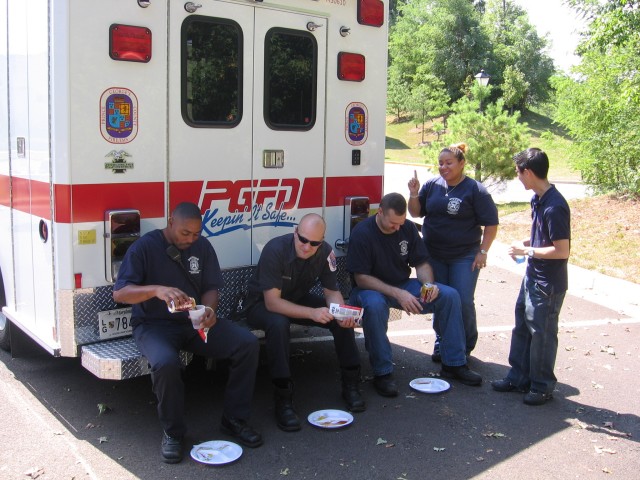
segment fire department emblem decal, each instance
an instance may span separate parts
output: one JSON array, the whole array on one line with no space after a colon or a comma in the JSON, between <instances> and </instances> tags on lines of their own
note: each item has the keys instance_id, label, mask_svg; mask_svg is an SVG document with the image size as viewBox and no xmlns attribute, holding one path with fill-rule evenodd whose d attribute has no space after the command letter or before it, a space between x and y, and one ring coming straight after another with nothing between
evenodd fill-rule
<instances>
[{"instance_id":1,"label":"fire department emblem decal","mask_svg":"<svg viewBox=\"0 0 640 480\"><path fill-rule=\"evenodd\" d=\"M137 136L138 126L138 104L137 97L130 89L113 87L104 91L100 99L100 123L101 133L104 139L111 143L118 144L123 144L131 142Z\"/></svg>"},{"instance_id":2,"label":"fire department emblem decal","mask_svg":"<svg viewBox=\"0 0 640 480\"><path fill-rule=\"evenodd\" d=\"M132 156L124 150L117 151L113 150L104 157L111 157L113 161L105 163L105 169L111 169L115 173L125 173L127 169L133 169L134 167L133 162L127 162L124 158Z\"/></svg>"},{"instance_id":3,"label":"fire department emblem decal","mask_svg":"<svg viewBox=\"0 0 640 480\"><path fill-rule=\"evenodd\" d=\"M346 109L345 128L346 139L349 144L356 146L363 145L366 141L368 133L368 112L365 104L354 102L348 105Z\"/></svg>"},{"instance_id":4,"label":"fire department emblem decal","mask_svg":"<svg viewBox=\"0 0 640 480\"><path fill-rule=\"evenodd\" d=\"M189 270L191 274L199 274L200 272L199 262L199 258L194 256L192 256L188 258L189 264Z\"/></svg>"}]
</instances>

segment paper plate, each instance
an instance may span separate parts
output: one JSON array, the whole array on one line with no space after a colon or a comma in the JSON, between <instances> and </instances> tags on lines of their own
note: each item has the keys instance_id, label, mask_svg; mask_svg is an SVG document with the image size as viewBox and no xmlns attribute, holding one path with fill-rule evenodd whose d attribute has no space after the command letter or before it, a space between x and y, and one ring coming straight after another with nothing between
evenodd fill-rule
<instances>
[{"instance_id":1,"label":"paper plate","mask_svg":"<svg viewBox=\"0 0 640 480\"><path fill-rule=\"evenodd\" d=\"M345 427L353 422L353 417L349 412L338 410L320 410L309 414L308 419L309 423L320 428L329 429L335 429Z\"/></svg>"},{"instance_id":2,"label":"paper plate","mask_svg":"<svg viewBox=\"0 0 640 480\"><path fill-rule=\"evenodd\" d=\"M198 462L211 465L221 465L233 462L241 456L243 451L241 447L233 442L217 440L212 440L196 445L194 445L190 453L192 458Z\"/></svg>"},{"instance_id":3,"label":"paper plate","mask_svg":"<svg viewBox=\"0 0 640 480\"><path fill-rule=\"evenodd\" d=\"M427 393L439 393L447 390L450 388L450 384L444 380L437 378L423 377L425 378L416 378L409 383L410 387L420 392Z\"/></svg>"}]
</instances>

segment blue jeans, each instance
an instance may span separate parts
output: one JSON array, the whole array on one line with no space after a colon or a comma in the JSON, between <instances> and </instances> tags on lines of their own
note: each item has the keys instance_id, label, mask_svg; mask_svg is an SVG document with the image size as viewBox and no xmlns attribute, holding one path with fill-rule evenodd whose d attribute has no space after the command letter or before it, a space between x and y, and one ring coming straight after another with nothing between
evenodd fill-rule
<instances>
[{"instance_id":1,"label":"blue jeans","mask_svg":"<svg viewBox=\"0 0 640 480\"><path fill-rule=\"evenodd\" d=\"M554 369L558 344L558 325L559 315L566 292L548 294L542 291L536 282L525 276L521 286L515 309L515 326L512 332L511 345L509 356L510 370L506 378L513 384L522 389L529 389L544 393L553 393L557 380L554 374Z\"/></svg>"},{"instance_id":2,"label":"blue jeans","mask_svg":"<svg viewBox=\"0 0 640 480\"><path fill-rule=\"evenodd\" d=\"M450 260L439 260L432 257L430 263L434 272L435 279L439 282L454 288L460 296L462 315L466 340L466 351L468 355L475 347L477 342L478 336L476 312L474 298L479 273L479 269L471 270L476 254L477 253L473 252L461 257Z\"/></svg>"},{"instance_id":3,"label":"blue jeans","mask_svg":"<svg viewBox=\"0 0 640 480\"><path fill-rule=\"evenodd\" d=\"M364 307L364 312L362 321L365 338L365 344L374 376L386 375L393 371L392 353L390 341L387 336L389 308L401 308L395 299L373 290L368 290L355 287L352 291L349 300L350 304ZM435 301L425 304L422 313L434 313L434 329L441 338L441 353L443 365L454 366L466 365L464 327L463 329L459 295L453 288L437 283L440 292ZM420 292L421 284L417 279L410 279L396 287L409 291L418 298Z\"/></svg>"}]
</instances>

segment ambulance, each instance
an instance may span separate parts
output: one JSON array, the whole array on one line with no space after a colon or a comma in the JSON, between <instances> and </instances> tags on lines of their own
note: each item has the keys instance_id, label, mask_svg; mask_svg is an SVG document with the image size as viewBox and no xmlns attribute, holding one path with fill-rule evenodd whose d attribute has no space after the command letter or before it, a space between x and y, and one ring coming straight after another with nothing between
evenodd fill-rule
<instances>
[{"instance_id":1,"label":"ambulance","mask_svg":"<svg viewBox=\"0 0 640 480\"><path fill-rule=\"evenodd\" d=\"M8 350L16 337L31 338L54 357L79 357L83 366L100 378L125 379L149 373L147 362L137 350L131 336L130 307L114 303L111 291L126 249L144 233L165 226L170 211L181 201L199 204L203 217L202 234L215 246L225 278L218 314L224 316L233 312L267 240L292 231L303 215L313 212L323 215L327 223L326 241L335 246L341 283L346 289L345 254L351 228L378 205L383 192L388 0L21 0L0 0L0 244L0 346Z\"/></svg>"}]
</instances>

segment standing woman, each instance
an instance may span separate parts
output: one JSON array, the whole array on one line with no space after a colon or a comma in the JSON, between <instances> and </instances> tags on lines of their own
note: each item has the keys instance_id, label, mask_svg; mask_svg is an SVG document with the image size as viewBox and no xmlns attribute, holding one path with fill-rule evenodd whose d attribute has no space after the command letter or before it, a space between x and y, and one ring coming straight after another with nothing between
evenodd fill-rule
<instances>
[{"instance_id":1,"label":"standing woman","mask_svg":"<svg viewBox=\"0 0 640 480\"><path fill-rule=\"evenodd\" d=\"M479 182L464 175L466 144L460 143L443 149L438 156L440 176L428 180L421 188L416 175L408 183L410 194L408 209L413 217L424 217L422 228L423 239L431 256L431 263L436 281L455 288L460 295L466 339L466 352L468 356L475 347L478 336L474 295L480 269L486 266L488 252L496 236L499 222L497 208L486 188ZM440 339L436 337L432 361L440 362Z\"/></svg>"}]
</instances>

